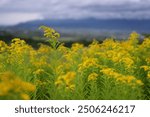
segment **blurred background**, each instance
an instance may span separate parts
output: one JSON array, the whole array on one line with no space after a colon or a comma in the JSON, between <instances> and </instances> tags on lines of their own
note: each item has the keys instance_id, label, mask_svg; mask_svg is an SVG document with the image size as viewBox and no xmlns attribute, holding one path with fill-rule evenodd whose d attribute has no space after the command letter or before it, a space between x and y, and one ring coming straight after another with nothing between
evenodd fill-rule
<instances>
[{"instance_id":1,"label":"blurred background","mask_svg":"<svg viewBox=\"0 0 150 117\"><path fill-rule=\"evenodd\" d=\"M4 0L0 0L0 40L5 40L3 41L9 42L12 38L17 37L24 39L31 45L36 46L38 42L43 42L42 37L42 32L38 28L42 25L50 26L56 30L61 34L61 41L65 42L69 45L73 42L81 42L86 45L91 42L94 38L101 41L107 38L113 37L115 39L126 39L131 32L135 31L140 34L141 41L145 36L149 36L150 32L150 0L63 0Z\"/></svg>"}]
</instances>

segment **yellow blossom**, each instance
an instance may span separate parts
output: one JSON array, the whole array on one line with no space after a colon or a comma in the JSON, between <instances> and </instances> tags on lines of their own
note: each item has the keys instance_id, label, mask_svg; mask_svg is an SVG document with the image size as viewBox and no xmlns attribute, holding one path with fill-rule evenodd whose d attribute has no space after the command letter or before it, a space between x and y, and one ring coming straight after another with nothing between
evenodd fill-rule
<instances>
[{"instance_id":1,"label":"yellow blossom","mask_svg":"<svg viewBox=\"0 0 150 117\"><path fill-rule=\"evenodd\" d=\"M74 79L76 75L76 73L74 72L67 72L63 77L63 78L67 85L69 85Z\"/></svg>"},{"instance_id":2,"label":"yellow blossom","mask_svg":"<svg viewBox=\"0 0 150 117\"><path fill-rule=\"evenodd\" d=\"M57 80L55 83L56 86L59 86L63 84L63 81L61 80Z\"/></svg>"},{"instance_id":3,"label":"yellow blossom","mask_svg":"<svg viewBox=\"0 0 150 117\"><path fill-rule=\"evenodd\" d=\"M91 73L88 77L88 81L95 81L97 79L98 75L97 73Z\"/></svg>"},{"instance_id":4,"label":"yellow blossom","mask_svg":"<svg viewBox=\"0 0 150 117\"><path fill-rule=\"evenodd\" d=\"M144 71L148 71L150 68L150 67L145 65L146 66L143 66L139 67L144 69Z\"/></svg>"},{"instance_id":5,"label":"yellow blossom","mask_svg":"<svg viewBox=\"0 0 150 117\"><path fill-rule=\"evenodd\" d=\"M143 85L143 82L140 80L136 80L136 83L139 85Z\"/></svg>"},{"instance_id":6,"label":"yellow blossom","mask_svg":"<svg viewBox=\"0 0 150 117\"><path fill-rule=\"evenodd\" d=\"M38 75L39 75L45 72L44 71L43 69L39 69L34 72L32 73Z\"/></svg>"},{"instance_id":7,"label":"yellow blossom","mask_svg":"<svg viewBox=\"0 0 150 117\"><path fill-rule=\"evenodd\" d=\"M27 99L28 96L26 95L21 95L25 92L34 92L35 90L35 86L33 84L23 81L17 76L14 74L10 72L5 72L1 74L0 75L0 96L4 96L9 97L10 95L14 96L15 94L16 99Z\"/></svg>"},{"instance_id":8,"label":"yellow blossom","mask_svg":"<svg viewBox=\"0 0 150 117\"><path fill-rule=\"evenodd\" d=\"M147 75L148 78L150 78L150 70Z\"/></svg>"},{"instance_id":9,"label":"yellow blossom","mask_svg":"<svg viewBox=\"0 0 150 117\"><path fill-rule=\"evenodd\" d=\"M73 84L69 85L65 88L68 90L72 90L72 92L75 88L75 85Z\"/></svg>"},{"instance_id":10,"label":"yellow blossom","mask_svg":"<svg viewBox=\"0 0 150 117\"><path fill-rule=\"evenodd\" d=\"M29 100L30 99L29 95L28 95L24 93L23 93L19 96L21 96L21 98L25 100Z\"/></svg>"}]
</instances>

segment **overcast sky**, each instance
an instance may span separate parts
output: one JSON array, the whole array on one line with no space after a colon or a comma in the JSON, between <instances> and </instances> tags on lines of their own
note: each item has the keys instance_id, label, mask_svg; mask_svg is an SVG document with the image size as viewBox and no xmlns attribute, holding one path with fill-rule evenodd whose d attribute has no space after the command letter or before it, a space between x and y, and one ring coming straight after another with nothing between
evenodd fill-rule
<instances>
[{"instance_id":1,"label":"overcast sky","mask_svg":"<svg viewBox=\"0 0 150 117\"><path fill-rule=\"evenodd\" d=\"M108 19L117 18L122 19L120 18L127 19L150 19L150 0L0 0L0 25L9 25L16 24L22 22L39 19L46 19L44 18L53 19L74 19L89 18Z\"/></svg>"}]
</instances>

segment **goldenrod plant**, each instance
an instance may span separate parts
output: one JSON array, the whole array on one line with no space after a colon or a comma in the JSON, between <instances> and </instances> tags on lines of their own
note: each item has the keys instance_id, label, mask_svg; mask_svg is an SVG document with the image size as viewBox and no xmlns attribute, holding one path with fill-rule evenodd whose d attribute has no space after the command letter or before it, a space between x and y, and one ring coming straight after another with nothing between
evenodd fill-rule
<instances>
[{"instance_id":1,"label":"goldenrod plant","mask_svg":"<svg viewBox=\"0 0 150 117\"><path fill-rule=\"evenodd\" d=\"M150 99L150 38L145 38L141 44L138 41L139 35L135 32L131 33L128 39L118 41L111 38L105 39L102 44L95 40L88 46L86 48L83 44L75 43L69 48L62 45L59 41L60 34L53 29L45 26L39 27L44 31L44 35L49 41L50 45L41 44L39 48L35 49L29 45L22 39L16 38L12 40L11 44L7 44L0 40L0 99L15 99L52 100L62 99L69 100L75 99L76 100L104 100L108 99L113 100L127 100L131 99L135 100L140 99Z\"/></svg>"},{"instance_id":2,"label":"goldenrod plant","mask_svg":"<svg viewBox=\"0 0 150 117\"><path fill-rule=\"evenodd\" d=\"M58 39L60 38L60 34L53 29L53 28L45 26L42 26L38 29L42 29L44 32L44 36L49 39L47 40L50 44L52 47L52 48L57 49L60 43Z\"/></svg>"}]
</instances>

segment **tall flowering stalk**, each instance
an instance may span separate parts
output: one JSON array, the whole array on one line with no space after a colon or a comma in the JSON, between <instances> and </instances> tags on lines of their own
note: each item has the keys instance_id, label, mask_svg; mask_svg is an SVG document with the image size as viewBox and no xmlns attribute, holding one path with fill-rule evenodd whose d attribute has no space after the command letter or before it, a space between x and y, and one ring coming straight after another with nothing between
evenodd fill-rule
<instances>
[{"instance_id":1,"label":"tall flowering stalk","mask_svg":"<svg viewBox=\"0 0 150 117\"><path fill-rule=\"evenodd\" d=\"M45 26L40 26L39 30L40 29L42 29L44 32L44 37L48 38L48 41L52 47L52 48L57 49L60 44L59 40L58 39L60 38L60 34L53 29L53 28Z\"/></svg>"}]
</instances>

